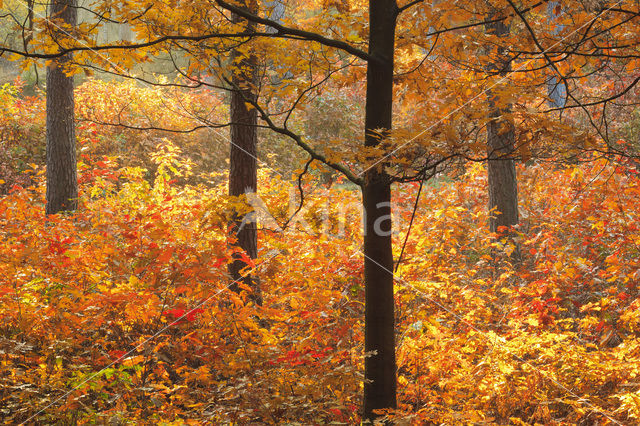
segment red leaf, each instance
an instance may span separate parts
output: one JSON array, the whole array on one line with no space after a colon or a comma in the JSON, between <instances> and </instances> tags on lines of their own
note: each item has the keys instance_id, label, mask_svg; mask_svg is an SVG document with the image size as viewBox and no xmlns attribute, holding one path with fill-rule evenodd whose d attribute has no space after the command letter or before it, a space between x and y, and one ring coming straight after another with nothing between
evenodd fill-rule
<instances>
[{"instance_id":1,"label":"red leaf","mask_svg":"<svg viewBox=\"0 0 640 426\"><path fill-rule=\"evenodd\" d=\"M329 410L332 414L338 417L340 417L342 416L342 412L341 410L336 408L333 408Z\"/></svg>"},{"instance_id":2,"label":"red leaf","mask_svg":"<svg viewBox=\"0 0 640 426\"><path fill-rule=\"evenodd\" d=\"M115 361L119 359L124 356L127 352L122 350L113 350L109 352L109 357L110 355L111 359Z\"/></svg>"},{"instance_id":3,"label":"red leaf","mask_svg":"<svg viewBox=\"0 0 640 426\"><path fill-rule=\"evenodd\" d=\"M241 251L237 254L239 254L241 260L245 263L252 268L256 267L255 266L254 260L250 258L244 251Z\"/></svg>"},{"instance_id":4,"label":"red leaf","mask_svg":"<svg viewBox=\"0 0 640 426\"><path fill-rule=\"evenodd\" d=\"M200 308L195 308L197 309L193 309L186 314L185 318L189 321L191 322L195 320L196 315L200 314L200 313L204 312L204 310Z\"/></svg>"},{"instance_id":5,"label":"red leaf","mask_svg":"<svg viewBox=\"0 0 640 426\"><path fill-rule=\"evenodd\" d=\"M166 315L171 315L175 318L179 318L184 315L185 311L184 309L171 309L173 310L164 311L163 314Z\"/></svg>"},{"instance_id":6,"label":"red leaf","mask_svg":"<svg viewBox=\"0 0 640 426\"><path fill-rule=\"evenodd\" d=\"M173 249L174 248L170 247L166 249L157 257L157 261L160 263L167 263L171 258L173 254Z\"/></svg>"}]
</instances>

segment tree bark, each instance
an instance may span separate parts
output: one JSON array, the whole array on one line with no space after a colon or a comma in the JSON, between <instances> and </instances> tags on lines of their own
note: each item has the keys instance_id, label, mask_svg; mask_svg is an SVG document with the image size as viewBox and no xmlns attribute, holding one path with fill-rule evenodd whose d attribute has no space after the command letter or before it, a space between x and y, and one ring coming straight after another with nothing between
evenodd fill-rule
<instances>
[{"instance_id":1,"label":"tree bark","mask_svg":"<svg viewBox=\"0 0 640 426\"><path fill-rule=\"evenodd\" d=\"M362 190L365 221L364 250L365 306L365 351L369 354L365 359L364 418L370 420L375 418L374 410L396 408L396 376L393 272L391 206L391 181L384 169L384 165L378 165L365 172ZM397 6L395 0L372 0L370 4L369 54L374 58L368 62L365 116L365 147L377 146L392 127L393 80L395 37Z\"/></svg>"},{"instance_id":2,"label":"tree bark","mask_svg":"<svg viewBox=\"0 0 640 426\"><path fill-rule=\"evenodd\" d=\"M234 49L231 54L231 58L234 69L233 84L236 89L232 91L230 104L231 124L230 128L231 138L229 176L229 196L245 197L247 193L255 193L257 189L257 109L247 106L249 102L257 100L257 60L254 54ZM254 212L244 213L234 212L231 227L232 238L237 240L233 245L239 250L245 252L248 257L252 259L257 258L257 226ZM229 274L234 282L240 280L252 289L250 297L256 304L262 304L262 299L258 280L255 274L246 275L243 279L241 272L247 265L236 252L233 262L229 266ZM252 30L256 24L247 21L234 14L232 19L236 23L244 22L248 31ZM237 293L242 289L235 283L229 287Z\"/></svg>"},{"instance_id":3,"label":"tree bark","mask_svg":"<svg viewBox=\"0 0 640 426\"><path fill-rule=\"evenodd\" d=\"M509 157L513 154L515 146L513 124L500 119L501 112L493 112L492 116L496 118L489 123L487 128L488 150L488 171L489 205L491 212L489 227L492 232L498 232L501 226L509 228L519 223L517 178L514 159Z\"/></svg>"},{"instance_id":4,"label":"tree bark","mask_svg":"<svg viewBox=\"0 0 640 426\"><path fill-rule=\"evenodd\" d=\"M73 77L65 74L65 65L71 58L70 54L51 64L47 69L46 84L46 161L47 167L46 176L47 180L46 195L46 214L53 214L63 211L71 211L77 208L78 189L77 182L76 147L74 112L74 96ZM59 19L72 26L76 26L76 0L54 0L50 6L50 17Z\"/></svg>"},{"instance_id":5,"label":"tree bark","mask_svg":"<svg viewBox=\"0 0 640 426\"><path fill-rule=\"evenodd\" d=\"M497 232L501 226L509 228L519 223L518 206L518 195L516 171L513 156L515 149L515 134L513 122L505 117L511 110L510 105L502 108L497 107L494 96L489 92L491 109L490 114L491 120L488 124L487 129L489 208L491 212L489 227L492 232ZM496 59L489 66L489 71L504 76L511 70L511 60L504 55L503 49L497 48ZM487 32L499 36L505 36L509 34L509 28L502 21L487 25Z\"/></svg>"},{"instance_id":6,"label":"tree bark","mask_svg":"<svg viewBox=\"0 0 640 426\"><path fill-rule=\"evenodd\" d=\"M556 76L552 75L547 82L547 88L549 99L548 105L552 108L561 108L565 106L567 98L567 88L564 82L558 80ZM562 12L556 16L555 9L561 6L559 1L549 1L547 4L547 21L551 23L556 27L550 32L555 35L557 35L565 27L556 23L558 18Z\"/></svg>"}]
</instances>

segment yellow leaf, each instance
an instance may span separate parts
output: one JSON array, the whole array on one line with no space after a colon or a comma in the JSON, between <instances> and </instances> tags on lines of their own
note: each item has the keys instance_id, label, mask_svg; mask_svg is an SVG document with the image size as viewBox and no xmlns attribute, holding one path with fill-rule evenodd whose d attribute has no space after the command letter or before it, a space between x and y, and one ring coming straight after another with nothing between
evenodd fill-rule
<instances>
[{"instance_id":1,"label":"yellow leaf","mask_svg":"<svg viewBox=\"0 0 640 426\"><path fill-rule=\"evenodd\" d=\"M538 327L540 324L538 320L538 319L532 317L528 317L530 318L527 318L526 322L530 325L534 327Z\"/></svg>"},{"instance_id":2,"label":"yellow leaf","mask_svg":"<svg viewBox=\"0 0 640 426\"><path fill-rule=\"evenodd\" d=\"M496 364L498 364L498 368L502 374L511 374L514 370L514 368L509 364L500 361Z\"/></svg>"}]
</instances>

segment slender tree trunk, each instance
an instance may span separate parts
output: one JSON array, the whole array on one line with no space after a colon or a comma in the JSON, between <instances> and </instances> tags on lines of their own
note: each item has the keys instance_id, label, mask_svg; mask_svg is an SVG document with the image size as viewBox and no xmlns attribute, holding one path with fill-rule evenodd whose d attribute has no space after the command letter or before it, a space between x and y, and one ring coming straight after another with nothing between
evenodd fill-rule
<instances>
[{"instance_id":1,"label":"slender tree trunk","mask_svg":"<svg viewBox=\"0 0 640 426\"><path fill-rule=\"evenodd\" d=\"M235 69L233 79L234 86L241 89L232 91L230 108L231 120L231 136L229 182L229 195L242 197L249 193L255 193L257 189L257 112L255 108L246 107L249 100L256 101L257 79L257 60L254 54L234 49L231 56ZM235 213L231 227L232 237L237 239L236 247L252 259L257 258L257 233L255 215L251 213L243 214ZM251 300L259 304L263 303L258 280L254 273L242 278L243 283L252 288ZM238 253L229 267L229 272L232 280L237 281L242 277L241 270L247 266ZM255 25L244 20L234 14L232 19L237 23L244 22L248 31L253 29ZM238 284L232 284L231 288L236 292L240 291Z\"/></svg>"},{"instance_id":2,"label":"slender tree trunk","mask_svg":"<svg viewBox=\"0 0 640 426\"><path fill-rule=\"evenodd\" d=\"M505 117L511 110L510 105L503 108L496 107L491 93L489 92L491 108L490 114L492 118L487 127L489 207L492 212L489 224L491 232L497 232L501 226L509 228L519 223L518 206L518 198L517 179L514 159L512 157L515 150L515 134L513 122ZM489 71L504 76L511 70L511 60L505 56L502 49L498 47L495 61L489 66ZM487 32L499 36L505 36L509 34L509 28L502 22L498 22L487 25Z\"/></svg>"},{"instance_id":3,"label":"slender tree trunk","mask_svg":"<svg viewBox=\"0 0 640 426\"><path fill-rule=\"evenodd\" d=\"M374 420L374 410L396 407L396 373L393 274L391 207L391 181L381 164L366 171L364 184L362 188L365 220L364 252L365 298L365 350L369 355L365 360L364 419ZM379 130L390 130L392 125L393 81L395 29L397 6L395 0L371 0L370 5L369 53L375 58L368 63L365 120L365 145L369 147L380 143Z\"/></svg>"},{"instance_id":4,"label":"slender tree trunk","mask_svg":"<svg viewBox=\"0 0 640 426\"><path fill-rule=\"evenodd\" d=\"M565 107L567 95L567 89L564 82L558 80L556 76L552 75L547 82L547 88L549 99L548 105L552 108L560 108ZM550 32L555 35L558 34L565 27L557 23L558 18L562 15L560 1L549 1L547 4L547 18L548 22L553 23L555 28ZM560 12L556 14L556 8L560 8Z\"/></svg>"},{"instance_id":5,"label":"slender tree trunk","mask_svg":"<svg viewBox=\"0 0 640 426\"><path fill-rule=\"evenodd\" d=\"M46 214L53 214L63 211L71 211L77 208L78 189L77 183L76 146L74 114L74 106L73 77L65 74L64 64L71 59L71 55L67 55L47 68L46 85L46 158L47 162ZM76 0L54 0L50 6L50 17L59 19L72 26L76 26Z\"/></svg>"},{"instance_id":6,"label":"slender tree trunk","mask_svg":"<svg viewBox=\"0 0 640 426\"><path fill-rule=\"evenodd\" d=\"M512 124L498 118L502 113L491 113L496 119L488 124L488 175L489 197L489 207L492 211L489 224L491 232L498 232L499 227L503 226L508 228L519 223L517 178L514 159L508 157L514 152L514 132Z\"/></svg>"}]
</instances>

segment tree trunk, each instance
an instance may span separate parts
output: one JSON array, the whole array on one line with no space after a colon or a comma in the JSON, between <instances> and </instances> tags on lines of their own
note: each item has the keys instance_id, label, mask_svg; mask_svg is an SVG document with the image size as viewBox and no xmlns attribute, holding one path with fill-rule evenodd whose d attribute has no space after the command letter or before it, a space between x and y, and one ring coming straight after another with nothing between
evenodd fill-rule
<instances>
[{"instance_id":1,"label":"tree trunk","mask_svg":"<svg viewBox=\"0 0 640 426\"><path fill-rule=\"evenodd\" d=\"M364 418L370 420L375 418L374 410L396 408L396 373L393 274L391 207L391 182L382 164L365 171L365 182L362 189L365 221L364 250L365 304L365 350L369 355L365 359ZM370 4L370 19L369 52L374 58L368 62L365 120L365 145L369 147L380 144L380 134L375 132L383 129L382 135L392 127L393 79L395 29L397 6L395 0L372 0Z\"/></svg>"},{"instance_id":2,"label":"tree trunk","mask_svg":"<svg viewBox=\"0 0 640 426\"><path fill-rule=\"evenodd\" d=\"M564 82L558 80L556 76L552 75L547 82L547 88L549 99L548 105L552 108L560 108L565 107L567 95L567 88ZM547 20L555 26L550 33L556 35L563 30L564 26L558 24L558 18L561 16L562 12L556 14L556 9L561 7L560 1L549 1L547 4Z\"/></svg>"},{"instance_id":3,"label":"tree trunk","mask_svg":"<svg viewBox=\"0 0 640 426\"><path fill-rule=\"evenodd\" d=\"M492 120L488 123L487 130L489 205L491 212L489 227L492 232L497 232L501 226L508 228L519 223L517 179L514 159L512 157L515 150L515 134L513 122L503 116L511 111L511 107L497 108L491 93L489 93L491 109L490 114ZM496 58L489 67L489 71L504 76L511 70L511 60L504 55L503 49L497 48ZM487 25L487 32L499 36L505 36L509 34L509 28L502 22L498 22Z\"/></svg>"},{"instance_id":4,"label":"tree trunk","mask_svg":"<svg viewBox=\"0 0 640 426\"><path fill-rule=\"evenodd\" d=\"M517 179L514 158L509 158L514 152L514 134L513 125L505 120L499 120L500 111L491 115L497 118L490 122L487 128L488 134L488 175L489 197L489 207L492 211L489 224L491 232L498 232L501 225L508 228L519 223L518 206L518 198Z\"/></svg>"},{"instance_id":5,"label":"tree trunk","mask_svg":"<svg viewBox=\"0 0 640 426\"><path fill-rule=\"evenodd\" d=\"M243 197L248 193L255 193L257 189L257 112L255 108L247 107L247 102L256 100L257 76L257 60L255 55L234 49L231 56L234 67L233 84L239 90L232 90L230 110L231 118L231 137L229 179L229 195ZM255 214L249 213L244 214L234 213L231 229L232 235L238 241L233 245L252 259L257 258L257 232ZM251 299L258 304L262 304L262 299L258 280L255 274L250 274L242 278L241 271L247 266L239 254L234 254L235 259L229 266L229 273L233 281L240 280L252 289ZM252 30L256 25L246 21L234 14L233 21L237 23L244 22L248 31ZM232 284L230 288L237 292L241 290L237 284Z\"/></svg>"},{"instance_id":6,"label":"tree trunk","mask_svg":"<svg viewBox=\"0 0 640 426\"><path fill-rule=\"evenodd\" d=\"M69 54L47 67L46 86L46 155L47 167L46 176L47 180L46 195L46 214L53 214L63 211L71 211L77 208L78 189L77 182L76 145L74 115L74 107L73 76L66 76L64 66L72 58ZM75 0L54 0L50 6L50 17L60 19L73 27L76 23L76 8Z\"/></svg>"}]
</instances>

